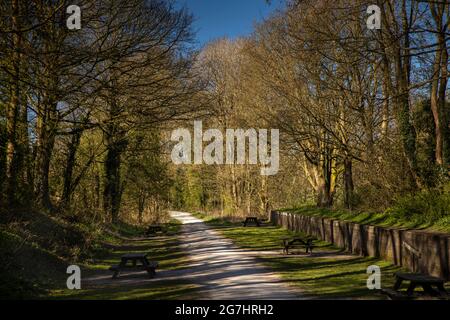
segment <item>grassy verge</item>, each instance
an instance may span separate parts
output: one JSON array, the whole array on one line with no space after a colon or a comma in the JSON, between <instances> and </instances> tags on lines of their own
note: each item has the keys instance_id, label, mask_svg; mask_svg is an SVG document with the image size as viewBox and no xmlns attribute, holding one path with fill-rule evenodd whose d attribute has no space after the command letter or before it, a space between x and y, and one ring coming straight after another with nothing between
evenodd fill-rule
<instances>
[{"instance_id":1,"label":"grassy verge","mask_svg":"<svg viewBox=\"0 0 450 320\"><path fill-rule=\"evenodd\" d=\"M312 206L306 206L298 208L281 210L281 211L290 212L307 216L316 216L363 224L385 227L405 228L409 229L426 230L430 231L450 233L450 222L445 219L439 220L439 223L429 222L424 221L423 219L415 218L405 215L396 214L389 210L380 213L372 212L363 212L351 211L340 209L332 209L320 208Z\"/></svg>"},{"instance_id":2,"label":"grassy verge","mask_svg":"<svg viewBox=\"0 0 450 320\"><path fill-rule=\"evenodd\" d=\"M363 224L367 224L385 227L393 227L413 229L425 229L431 231L450 233L450 183L441 190L427 190L423 191L397 199L396 204L392 207L383 212L365 212L342 210L334 210L307 206L291 209L284 209L283 211L291 212L311 216L318 216L331 218Z\"/></svg>"},{"instance_id":3,"label":"grassy verge","mask_svg":"<svg viewBox=\"0 0 450 320\"><path fill-rule=\"evenodd\" d=\"M2 259L0 266L0 299L27 299L36 298L44 295L52 288L63 282L67 275L65 274L67 266L87 259L97 252L98 247L95 243L98 235L96 226L74 222L68 222L64 217L31 211L16 211L3 214L0 224L0 255Z\"/></svg>"},{"instance_id":4,"label":"grassy verge","mask_svg":"<svg viewBox=\"0 0 450 320\"><path fill-rule=\"evenodd\" d=\"M188 260L187 253L181 250L176 234L180 227L179 221L173 220L166 227L167 232L163 235L143 240L127 240L119 239L109 236L103 246L106 250L99 256L82 266L82 278L101 277L107 277L99 283L90 283L87 287L80 290L56 289L51 292L49 298L54 299L99 300L125 300L129 299L138 300L142 299L149 300L163 300L192 299L198 296L195 284L183 282L184 281L158 279L158 274L163 271L178 270L186 267ZM136 279L126 284L108 279L112 275L108 270L110 266L119 262L122 255L130 252L137 253L149 253L149 260L160 262L156 277L153 281L140 281ZM130 232L128 236L136 236L136 233ZM143 230L134 230L141 235ZM142 279L147 280L145 273Z\"/></svg>"},{"instance_id":5,"label":"grassy verge","mask_svg":"<svg viewBox=\"0 0 450 320\"><path fill-rule=\"evenodd\" d=\"M149 239L139 240L145 233L145 229L123 223L112 225L97 224L90 222L66 220L62 217L36 212L21 212L0 223L0 254L3 258L0 268L0 299L168 299L175 299L195 297L195 288L193 284L155 278L151 281L144 275L136 275L136 278L121 284L111 280L110 266L119 262L122 255L131 252L148 252L151 259L160 263L159 272L181 269L186 265L187 259L186 253L181 250L177 237L181 224L174 219L165 225L165 233ZM81 267L82 286L83 290L67 290L66 283L68 275L66 271L69 265L77 265ZM83 280L92 277L102 278L100 285L89 281L85 287Z\"/></svg>"},{"instance_id":6,"label":"grassy verge","mask_svg":"<svg viewBox=\"0 0 450 320\"><path fill-rule=\"evenodd\" d=\"M315 241L315 254L311 256L301 255L292 255L286 256L281 254L281 238L288 237L295 235L306 236L285 229L273 226L264 226L260 228L243 228L240 224L209 217L205 218L204 214L196 214L198 218L203 218L207 224L217 230L226 237L232 239L238 247L254 250L260 260L265 264L270 267L289 283L299 288L303 295L310 298L329 299L343 299L347 298L360 299L384 299L385 296L367 289L367 268L372 265L378 265L382 272L382 286L388 288L394 285L394 273L401 269L388 262L375 258L354 256L345 254L328 243L321 241Z\"/></svg>"},{"instance_id":7,"label":"grassy verge","mask_svg":"<svg viewBox=\"0 0 450 320\"><path fill-rule=\"evenodd\" d=\"M380 267L382 271L381 279L383 288L392 288L395 281L393 274L401 269L385 261L379 259L364 257L343 258L342 260L337 260L340 258L313 258L299 257L287 258L275 257L273 258L263 258L266 264L281 275L286 280L301 289L306 297L322 299L385 299L386 297L379 292L369 290L366 283L369 275L366 273L369 266L376 265Z\"/></svg>"}]
</instances>

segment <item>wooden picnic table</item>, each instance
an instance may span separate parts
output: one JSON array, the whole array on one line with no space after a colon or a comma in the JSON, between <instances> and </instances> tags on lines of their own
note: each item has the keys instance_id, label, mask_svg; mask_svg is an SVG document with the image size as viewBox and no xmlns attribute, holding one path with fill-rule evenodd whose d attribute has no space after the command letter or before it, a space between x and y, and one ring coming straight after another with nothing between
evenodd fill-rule
<instances>
[{"instance_id":1,"label":"wooden picnic table","mask_svg":"<svg viewBox=\"0 0 450 320\"><path fill-rule=\"evenodd\" d=\"M396 282L394 286L394 291L399 292L400 287L404 281L408 281L410 283L407 290L407 295L411 297L414 293L415 289L419 286L423 288L425 293L432 296L437 294L444 295L448 294L444 286L445 280L435 277L423 274L415 273L396 273ZM437 287L437 292L432 288Z\"/></svg>"},{"instance_id":2,"label":"wooden picnic table","mask_svg":"<svg viewBox=\"0 0 450 320\"><path fill-rule=\"evenodd\" d=\"M252 223L258 227L260 227L260 222L257 217L246 217L245 221L243 222L243 226L246 227L250 223Z\"/></svg>"},{"instance_id":3,"label":"wooden picnic table","mask_svg":"<svg viewBox=\"0 0 450 320\"><path fill-rule=\"evenodd\" d=\"M119 265L111 266L110 270L114 272L113 277L114 280L119 276L120 272L124 270L143 270L147 271L150 277L154 277L156 273L156 269L159 265L158 262L151 262L147 259L148 253L129 253L131 254L126 254L121 257L121 261ZM131 261L131 265L127 264Z\"/></svg>"},{"instance_id":4,"label":"wooden picnic table","mask_svg":"<svg viewBox=\"0 0 450 320\"><path fill-rule=\"evenodd\" d=\"M149 227L148 225L147 231L147 235L156 234L158 232L162 232L163 230L162 226L160 225L150 225Z\"/></svg>"},{"instance_id":5,"label":"wooden picnic table","mask_svg":"<svg viewBox=\"0 0 450 320\"><path fill-rule=\"evenodd\" d=\"M315 239L308 237L309 238L297 237L290 237L286 238L282 238L283 253L288 254L289 254L289 249L297 247L305 248L306 249L306 253L311 253L312 255L313 245L313 240Z\"/></svg>"}]
</instances>

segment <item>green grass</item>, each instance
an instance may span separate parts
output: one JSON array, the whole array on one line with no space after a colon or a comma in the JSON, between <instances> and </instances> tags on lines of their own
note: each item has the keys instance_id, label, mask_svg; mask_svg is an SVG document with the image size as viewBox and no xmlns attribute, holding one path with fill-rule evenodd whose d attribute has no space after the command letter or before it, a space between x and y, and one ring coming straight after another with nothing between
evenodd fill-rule
<instances>
[{"instance_id":1,"label":"green grass","mask_svg":"<svg viewBox=\"0 0 450 320\"><path fill-rule=\"evenodd\" d=\"M227 219L223 219L202 213L196 213L193 215L204 221L208 225L218 230L226 237L230 238L239 246L246 249L263 250L280 250L282 241L283 238L296 236L303 237L307 236L303 233L295 232L265 223L262 228L252 227L243 228L241 222L233 222ZM319 240L314 240L314 246L319 249L327 248L332 248L330 244Z\"/></svg>"},{"instance_id":2,"label":"green grass","mask_svg":"<svg viewBox=\"0 0 450 320\"><path fill-rule=\"evenodd\" d=\"M376 265L380 267L382 271L381 282L383 288L392 288L395 280L393 274L401 269L394 266L390 263L379 259L364 257L356 257L348 259L338 260L334 258L322 258L302 257L283 257L263 258L264 263L268 265L285 279L302 290L305 297L324 299L343 299L347 298L364 299L383 299L387 298L378 292L369 290L366 283L368 277L367 268L372 265Z\"/></svg>"},{"instance_id":3,"label":"green grass","mask_svg":"<svg viewBox=\"0 0 450 320\"><path fill-rule=\"evenodd\" d=\"M441 218L435 221L427 221L426 219L422 219L419 214L409 215L397 212L393 208L384 212L363 212L351 211L340 209L332 209L320 208L312 206L305 206L299 208L279 210L281 211L290 212L307 216L316 216L363 224L385 227L391 227L411 229L417 229L450 233L450 216Z\"/></svg>"},{"instance_id":4,"label":"green grass","mask_svg":"<svg viewBox=\"0 0 450 320\"><path fill-rule=\"evenodd\" d=\"M207 222L207 224L213 226L221 232L226 237L232 239L239 247L247 249L258 250L281 250L282 238L298 236L299 237L306 237L306 235L302 233L298 233L294 232L274 226L265 226L260 228L250 227L244 228L238 224L227 223L227 225L222 224L218 224L214 222ZM314 246L319 250L326 248L332 248L331 244L318 240L314 240Z\"/></svg>"},{"instance_id":5,"label":"green grass","mask_svg":"<svg viewBox=\"0 0 450 320\"><path fill-rule=\"evenodd\" d=\"M287 256L281 254L281 238L295 236L307 236L300 233L296 233L282 228L273 226L253 227L244 228L238 223L233 223L229 221L208 217L205 222L226 237L232 239L235 244L242 248L254 250L259 252L258 257L263 263L270 267L289 283L299 288L303 295L308 298L331 299L353 298L358 299L385 299L384 295L367 289L366 281L368 277L367 268L372 265L378 265L382 271L382 286L388 288L394 285L394 273L402 269L388 262L375 258L346 255L330 244L319 240L314 241L315 248L314 252L324 256L291 255ZM263 252L271 250L272 254L267 254ZM196 214L198 218L206 215Z\"/></svg>"},{"instance_id":6,"label":"green grass","mask_svg":"<svg viewBox=\"0 0 450 320\"><path fill-rule=\"evenodd\" d=\"M404 195L395 199L394 205L383 212L366 212L319 208L312 206L303 206L298 208L281 210L305 215L326 217L363 224L367 224L385 227L392 227L412 229L425 229L431 231L450 233L450 182L442 185L438 188L422 190L412 194Z\"/></svg>"}]
</instances>

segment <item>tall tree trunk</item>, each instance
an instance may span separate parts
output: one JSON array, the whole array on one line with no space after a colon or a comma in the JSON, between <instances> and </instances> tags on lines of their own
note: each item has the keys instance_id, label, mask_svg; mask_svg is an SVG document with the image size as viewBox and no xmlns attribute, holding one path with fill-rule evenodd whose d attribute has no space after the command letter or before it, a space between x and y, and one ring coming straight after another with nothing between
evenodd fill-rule
<instances>
[{"instance_id":1,"label":"tall tree trunk","mask_svg":"<svg viewBox=\"0 0 450 320\"><path fill-rule=\"evenodd\" d=\"M28 115L27 98L23 91L22 93L22 104L20 112L18 132L19 136L20 146L19 158L18 162L21 169L20 176L20 182L22 186L23 193L28 194L32 191L32 172L30 148L29 143L28 119Z\"/></svg>"},{"instance_id":2,"label":"tall tree trunk","mask_svg":"<svg viewBox=\"0 0 450 320\"><path fill-rule=\"evenodd\" d=\"M56 120L56 103L53 98L48 98L44 100L43 107L38 112L37 129L36 127L37 134L36 157L34 182L35 200L37 206L48 209L52 209L52 204L50 199L49 178L50 165L55 141L57 121Z\"/></svg>"},{"instance_id":3,"label":"tall tree trunk","mask_svg":"<svg viewBox=\"0 0 450 320\"><path fill-rule=\"evenodd\" d=\"M410 44L410 33L407 12L406 0L403 0L402 5L402 38L398 39L397 46L395 50L395 69L397 82L396 107L397 118L403 149L413 180L416 184L416 188L421 185L420 178L420 174L418 170L416 154L416 132L414 127L411 122L410 115L410 73L411 69Z\"/></svg>"},{"instance_id":4,"label":"tall tree trunk","mask_svg":"<svg viewBox=\"0 0 450 320\"><path fill-rule=\"evenodd\" d=\"M107 151L104 167L105 171L104 192L104 210L106 214L111 217L111 223L117 223L120 209L121 178L121 150L112 142L108 142Z\"/></svg>"},{"instance_id":5,"label":"tall tree trunk","mask_svg":"<svg viewBox=\"0 0 450 320\"><path fill-rule=\"evenodd\" d=\"M431 87L430 99L431 103L431 109L433 116L435 127L435 160L438 165L442 165L444 161L443 160L443 125L441 122L441 115L439 111L439 98L438 93L439 89L440 77L440 69L441 60L442 54L438 50L436 53L435 60L433 66L433 79Z\"/></svg>"},{"instance_id":6,"label":"tall tree trunk","mask_svg":"<svg viewBox=\"0 0 450 320\"><path fill-rule=\"evenodd\" d=\"M443 165L450 165L450 109L446 102L446 98L448 79L448 60L449 56L445 38L447 37L442 32L439 36L439 41L441 44L441 51L442 55L441 64L441 75L439 91L439 110L442 126L441 124L442 138L442 147Z\"/></svg>"},{"instance_id":7,"label":"tall tree trunk","mask_svg":"<svg viewBox=\"0 0 450 320\"><path fill-rule=\"evenodd\" d=\"M140 225L143 223L143 213L145 208L145 204L146 196L145 190L141 190L139 195L138 202L138 221Z\"/></svg>"},{"instance_id":8,"label":"tall tree trunk","mask_svg":"<svg viewBox=\"0 0 450 320\"><path fill-rule=\"evenodd\" d=\"M19 118L20 102L20 51L22 39L21 38L19 17L20 13L19 3L18 0L13 0L12 5L13 14L12 15L12 28L14 31L12 38L12 48L13 52L12 57L12 64L13 68L10 95L10 100L8 104L6 113L7 125L6 129L7 133L6 170L6 192L8 204L9 207L14 207L19 203L16 194L19 171L20 171L18 153L18 139L17 130Z\"/></svg>"},{"instance_id":9,"label":"tall tree trunk","mask_svg":"<svg viewBox=\"0 0 450 320\"><path fill-rule=\"evenodd\" d=\"M270 210L270 206L268 194L268 182L267 184L268 177L266 176L261 176L260 179L261 179L260 192L259 191L260 207L261 213L263 213L268 216Z\"/></svg>"},{"instance_id":10,"label":"tall tree trunk","mask_svg":"<svg viewBox=\"0 0 450 320\"><path fill-rule=\"evenodd\" d=\"M105 137L107 150L106 157L104 164L105 177L104 178L104 210L106 215L110 217L112 223L117 223L119 215L122 191L121 180L121 156L127 145L127 142L125 138L125 133L120 126L118 116L120 115L121 109L113 97L110 102L109 118L109 122L106 127Z\"/></svg>"},{"instance_id":11,"label":"tall tree trunk","mask_svg":"<svg viewBox=\"0 0 450 320\"><path fill-rule=\"evenodd\" d=\"M385 55L383 55L383 62L384 60L383 69L383 76L382 80L383 84L382 83L383 97L384 101L383 102L382 125L381 124L382 130L382 134L383 138L387 138L389 133L390 111L390 96L391 90L389 86L390 80L390 76L388 67L389 63L387 60Z\"/></svg>"},{"instance_id":12,"label":"tall tree trunk","mask_svg":"<svg viewBox=\"0 0 450 320\"><path fill-rule=\"evenodd\" d=\"M3 122L0 122L0 203L4 203L4 192L6 172L6 145L7 141L6 136L7 138L6 131L6 127ZM0 106L3 107L3 105Z\"/></svg>"},{"instance_id":13,"label":"tall tree trunk","mask_svg":"<svg viewBox=\"0 0 450 320\"><path fill-rule=\"evenodd\" d=\"M101 204L101 181L100 174L101 166L100 164L96 164L95 167L94 180L95 178L94 197L94 203L95 209L100 210Z\"/></svg>"},{"instance_id":14,"label":"tall tree trunk","mask_svg":"<svg viewBox=\"0 0 450 320\"><path fill-rule=\"evenodd\" d=\"M450 131L448 123L449 120L446 108L446 94L448 79L448 50L446 42L446 35L448 28L448 6L445 2L439 3L429 3L430 8L435 24L437 45L438 45L433 65L433 77L430 95L431 99L431 108L433 115L435 126L435 138L436 142L435 149L435 158L438 165L450 164Z\"/></svg>"},{"instance_id":15,"label":"tall tree trunk","mask_svg":"<svg viewBox=\"0 0 450 320\"><path fill-rule=\"evenodd\" d=\"M250 173L250 169L248 163L247 163L245 167L245 180L243 181L245 193L246 193L246 212L247 216L251 216L252 204L252 183Z\"/></svg>"},{"instance_id":16,"label":"tall tree trunk","mask_svg":"<svg viewBox=\"0 0 450 320\"><path fill-rule=\"evenodd\" d=\"M335 177L333 171L334 169L332 156L333 150L329 148L326 148L323 155L321 157L321 168L320 173L317 178L317 206L327 208L333 206L334 196L334 181Z\"/></svg>"},{"instance_id":17,"label":"tall tree trunk","mask_svg":"<svg viewBox=\"0 0 450 320\"><path fill-rule=\"evenodd\" d=\"M388 32L380 32L380 45L383 56L383 67L387 70L394 69L394 75L395 81L391 81L391 76L385 76L383 80L387 81L388 86L386 87L390 92L393 99L393 112L396 118L399 133L403 151L409 168L408 175L412 177L412 182L416 187L420 185L420 180L416 158L416 132L411 122L410 115L410 87L411 56L409 56L410 50L410 35L408 14L406 0L403 0L401 4L401 25L397 20L393 7L395 3L387 1L382 7L382 22Z\"/></svg>"},{"instance_id":18,"label":"tall tree trunk","mask_svg":"<svg viewBox=\"0 0 450 320\"><path fill-rule=\"evenodd\" d=\"M39 207L51 210L53 207L50 199L49 178L50 166L59 122L57 108L58 101L60 100L59 93L59 76L60 74L58 56L55 52L59 51L57 46L62 40L58 38L58 35L54 25L45 25L43 44L44 49L48 54L45 55L44 64L45 71L42 80L43 84L42 93L42 102L37 106L36 141L36 155L34 173L34 182L35 204Z\"/></svg>"},{"instance_id":19,"label":"tall tree trunk","mask_svg":"<svg viewBox=\"0 0 450 320\"><path fill-rule=\"evenodd\" d=\"M354 187L353 178L352 165L352 161L351 157L345 157L344 162L344 172L343 176L344 194L344 204L346 208L351 209L352 209L353 205L353 199Z\"/></svg>"},{"instance_id":20,"label":"tall tree trunk","mask_svg":"<svg viewBox=\"0 0 450 320\"><path fill-rule=\"evenodd\" d=\"M63 207L67 207L70 203L70 199L73 189L73 182L72 184L73 176L73 170L75 165L76 159L76 155L81 139L82 131L78 131L71 136L71 139L67 147L67 151L66 164L64 172L63 192L62 197L61 203Z\"/></svg>"},{"instance_id":21,"label":"tall tree trunk","mask_svg":"<svg viewBox=\"0 0 450 320\"><path fill-rule=\"evenodd\" d=\"M232 199L233 215L237 214L238 210L239 210L238 197L238 190L236 174L236 170L235 165L231 165L230 167L231 173L231 191Z\"/></svg>"},{"instance_id":22,"label":"tall tree trunk","mask_svg":"<svg viewBox=\"0 0 450 320\"><path fill-rule=\"evenodd\" d=\"M332 206L333 204L333 194L331 193L331 189L329 177L323 176L325 175L321 175L320 174L319 179L317 198L317 206L323 208L328 208Z\"/></svg>"}]
</instances>

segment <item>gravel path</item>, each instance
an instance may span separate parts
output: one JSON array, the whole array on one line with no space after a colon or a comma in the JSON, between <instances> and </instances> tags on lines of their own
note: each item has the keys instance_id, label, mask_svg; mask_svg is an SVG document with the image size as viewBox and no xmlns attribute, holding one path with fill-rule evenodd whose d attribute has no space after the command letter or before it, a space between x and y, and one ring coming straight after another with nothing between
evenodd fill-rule
<instances>
[{"instance_id":1,"label":"gravel path","mask_svg":"<svg viewBox=\"0 0 450 320\"><path fill-rule=\"evenodd\" d=\"M300 298L299 292L285 284L280 277L258 262L256 258L251 256L248 251L240 250L229 240L207 226L204 222L188 213L176 212L171 212L172 217L183 223L181 236L182 246L190 256L191 264L188 269L177 271L176 277L187 280L198 285L203 296L216 300L224 299L239 300L247 300L284 299L291 300Z\"/></svg>"}]
</instances>

